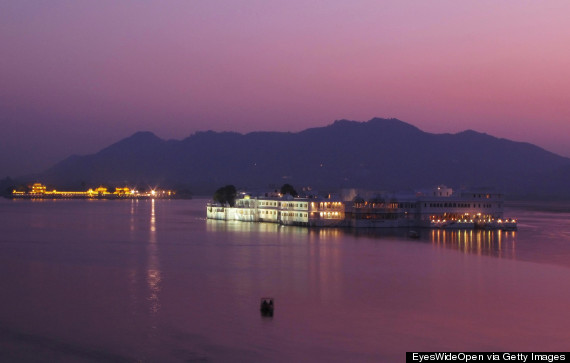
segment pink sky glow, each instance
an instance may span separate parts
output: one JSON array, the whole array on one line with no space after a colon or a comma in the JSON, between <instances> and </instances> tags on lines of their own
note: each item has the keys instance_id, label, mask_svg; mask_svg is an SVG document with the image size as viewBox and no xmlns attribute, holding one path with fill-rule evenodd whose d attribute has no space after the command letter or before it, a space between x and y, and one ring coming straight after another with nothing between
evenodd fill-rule
<instances>
[{"instance_id":1,"label":"pink sky glow","mask_svg":"<svg viewBox=\"0 0 570 363\"><path fill-rule=\"evenodd\" d=\"M457 132L470 129L519 141L530 142L565 156L570 156L570 26L568 22L570 3L565 0L541 1L458 1L294 0L283 2L260 0L226 1L208 0L160 1L20 1L5 1L0 4L0 84L0 123L4 131L0 137L0 177L42 170L72 153L91 153L139 130L149 130L164 138L182 139L199 130L250 132L256 130L294 131L325 125L342 118L364 121L374 117L396 117L429 132Z\"/></svg>"}]
</instances>

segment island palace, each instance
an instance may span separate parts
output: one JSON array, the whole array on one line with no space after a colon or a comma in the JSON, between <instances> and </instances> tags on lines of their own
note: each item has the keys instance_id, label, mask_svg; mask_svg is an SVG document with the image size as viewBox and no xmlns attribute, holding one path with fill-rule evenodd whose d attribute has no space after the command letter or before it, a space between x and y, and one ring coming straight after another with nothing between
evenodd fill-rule
<instances>
[{"instance_id":1,"label":"island palace","mask_svg":"<svg viewBox=\"0 0 570 363\"><path fill-rule=\"evenodd\" d=\"M391 194L377 195L367 200L358 195L348 198L341 198L330 195L325 198L313 196L295 197L278 193L264 193L260 195L244 192L239 193L234 206L207 203L207 219L250 222L264 222L313 227L379 228L388 227L404 227L462 229L480 228L514 230L517 226L516 219L505 219L503 215L504 196L500 193L477 190L454 192L452 188L441 185L431 190L409 194Z\"/></svg>"}]
</instances>

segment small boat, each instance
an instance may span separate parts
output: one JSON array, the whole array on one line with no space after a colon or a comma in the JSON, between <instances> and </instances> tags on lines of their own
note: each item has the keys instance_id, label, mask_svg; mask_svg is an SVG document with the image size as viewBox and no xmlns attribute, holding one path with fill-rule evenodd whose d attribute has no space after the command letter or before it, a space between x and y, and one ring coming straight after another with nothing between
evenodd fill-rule
<instances>
[{"instance_id":1,"label":"small boat","mask_svg":"<svg viewBox=\"0 0 570 363\"><path fill-rule=\"evenodd\" d=\"M267 297L262 297L261 300L260 307L260 311L262 316L267 316L271 317L273 316L274 308L274 303L273 298Z\"/></svg>"}]
</instances>

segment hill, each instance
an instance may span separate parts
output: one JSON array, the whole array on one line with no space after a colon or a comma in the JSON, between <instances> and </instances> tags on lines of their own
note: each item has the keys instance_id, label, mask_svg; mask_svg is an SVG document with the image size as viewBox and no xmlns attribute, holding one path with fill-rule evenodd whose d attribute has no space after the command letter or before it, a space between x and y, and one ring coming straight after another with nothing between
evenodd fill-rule
<instances>
[{"instance_id":1,"label":"hill","mask_svg":"<svg viewBox=\"0 0 570 363\"><path fill-rule=\"evenodd\" d=\"M68 185L84 183L136 183L190 186L194 192L209 193L221 185L234 184L239 187L256 188L287 183L300 186L311 185L321 189L333 189L347 187L360 187L381 190L399 190L419 188L439 184L455 186L495 187L517 197L545 197L570 196L567 186L570 181L570 159L552 153L531 144L511 141L470 130L454 134L431 134L399 120L375 118L366 122L339 120L328 126L308 129L297 133L279 132L255 132L244 134L229 132L198 132L182 140L163 140L149 132L139 132L92 155L70 157L32 178L59 185Z\"/></svg>"}]
</instances>

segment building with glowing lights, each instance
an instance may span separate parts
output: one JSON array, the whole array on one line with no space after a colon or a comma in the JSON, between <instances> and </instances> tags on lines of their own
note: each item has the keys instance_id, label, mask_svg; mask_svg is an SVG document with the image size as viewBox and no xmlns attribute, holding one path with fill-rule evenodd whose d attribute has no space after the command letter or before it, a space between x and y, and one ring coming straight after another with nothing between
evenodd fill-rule
<instances>
[{"instance_id":1,"label":"building with glowing lights","mask_svg":"<svg viewBox=\"0 0 570 363\"><path fill-rule=\"evenodd\" d=\"M13 190L12 193L12 198L45 199L68 199L72 198L109 199L138 198L170 198L175 195L175 191L167 190L153 189L146 192L142 192L128 187L117 187L114 192L110 192L106 187L91 188L86 191L68 191L48 190L46 186L40 183L34 183L30 188L29 192Z\"/></svg>"},{"instance_id":2,"label":"building with glowing lights","mask_svg":"<svg viewBox=\"0 0 570 363\"><path fill-rule=\"evenodd\" d=\"M264 222L277 223L285 225L316 226L343 226L345 218L345 206L342 201L331 198L324 199L304 197L300 198L294 198L290 196L254 197L246 193L242 193L233 207L223 206L213 203L207 204L207 218L211 219L244 221L251 222Z\"/></svg>"},{"instance_id":3,"label":"building with glowing lights","mask_svg":"<svg viewBox=\"0 0 570 363\"><path fill-rule=\"evenodd\" d=\"M502 194L477 191L463 191L456 193L449 187L439 186L431 190L410 194L397 194L377 195L367 200L357 195L350 200L307 197L299 198L275 196L271 197L263 196L255 197L247 193L242 193L237 199L233 207L211 203L207 204L207 218L211 219L253 222L264 222L315 227L383 228L410 227L457 229L487 228L494 229L516 229L516 220L503 218L504 199Z\"/></svg>"}]
</instances>

